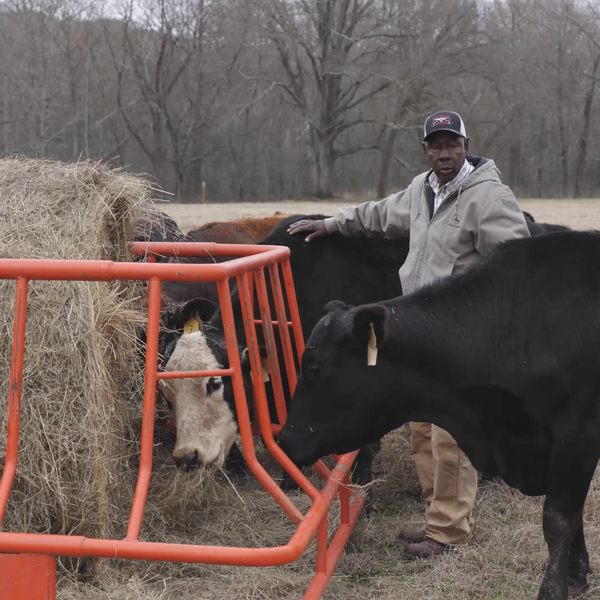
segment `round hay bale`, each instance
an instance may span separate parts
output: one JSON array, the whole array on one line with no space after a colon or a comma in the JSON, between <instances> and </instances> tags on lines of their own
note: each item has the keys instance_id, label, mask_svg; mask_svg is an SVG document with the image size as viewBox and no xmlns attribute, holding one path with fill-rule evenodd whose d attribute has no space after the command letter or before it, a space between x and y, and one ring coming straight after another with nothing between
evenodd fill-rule
<instances>
[{"instance_id":1,"label":"round hay bale","mask_svg":"<svg viewBox=\"0 0 600 600\"><path fill-rule=\"evenodd\" d=\"M138 470L129 463L137 463L138 446L132 427L140 415L143 368L136 345L136 327L145 320L142 284L131 282L91 282L31 281L29 286L20 441L18 467L2 530L107 537L123 537ZM92 161L69 164L29 159L4 159L0 161L0 258L132 260L127 244L139 231L148 230L157 216L150 203L150 183ZM15 290L15 281L0 280L0 330L5 341L0 350L0 467L3 467L6 438Z\"/></svg>"}]
</instances>

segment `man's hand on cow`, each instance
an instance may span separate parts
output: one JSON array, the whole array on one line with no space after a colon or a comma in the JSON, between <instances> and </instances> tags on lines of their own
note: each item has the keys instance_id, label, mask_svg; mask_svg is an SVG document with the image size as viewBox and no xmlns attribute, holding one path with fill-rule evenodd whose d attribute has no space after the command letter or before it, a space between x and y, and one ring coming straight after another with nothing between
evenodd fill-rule
<instances>
[{"instance_id":1,"label":"man's hand on cow","mask_svg":"<svg viewBox=\"0 0 600 600\"><path fill-rule=\"evenodd\" d=\"M329 234L325 224L324 220L301 220L292 224L287 230L290 235L300 234L306 232L312 232L305 239L306 243L318 237L324 236Z\"/></svg>"}]
</instances>

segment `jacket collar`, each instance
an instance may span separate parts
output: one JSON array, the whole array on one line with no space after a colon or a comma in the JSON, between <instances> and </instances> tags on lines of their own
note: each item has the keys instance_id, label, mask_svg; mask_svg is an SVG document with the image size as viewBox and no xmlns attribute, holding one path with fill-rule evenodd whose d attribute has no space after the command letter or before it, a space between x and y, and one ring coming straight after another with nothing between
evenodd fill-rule
<instances>
[{"instance_id":1,"label":"jacket collar","mask_svg":"<svg viewBox=\"0 0 600 600\"><path fill-rule=\"evenodd\" d=\"M473 175L474 172L485 164L489 162L489 159L473 155L467 155L466 160L474 167L474 171L472 172L470 176ZM429 182L429 178L433 171L431 168L425 174L424 184L426 188L430 188Z\"/></svg>"},{"instance_id":2,"label":"jacket collar","mask_svg":"<svg viewBox=\"0 0 600 600\"><path fill-rule=\"evenodd\" d=\"M486 158L473 155L466 155L466 160L470 162L473 166L475 170L482 166L489 161L488 160L487 158Z\"/></svg>"},{"instance_id":3,"label":"jacket collar","mask_svg":"<svg viewBox=\"0 0 600 600\"><path fill-rule=\"evenodd\" d=\"M435 193L429 182L429 178L433 171L431 168L425 175L424 185L426 202L429 212L429 216L431 220L434 211ZM474 168L473 172L467 177L468 180L478 169L488 162L487 158L467 154L466 159ZM455 196L458 192L453 192L446 200Z\"/></svg>"}]
</instances>

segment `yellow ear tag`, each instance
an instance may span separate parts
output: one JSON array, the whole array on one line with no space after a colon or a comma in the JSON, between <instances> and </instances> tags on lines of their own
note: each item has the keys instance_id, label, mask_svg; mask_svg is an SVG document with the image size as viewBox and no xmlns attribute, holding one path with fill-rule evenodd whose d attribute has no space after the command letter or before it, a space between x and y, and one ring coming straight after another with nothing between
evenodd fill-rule
<instances>
[{"instance_id":1,"label":"yellow ear tag","mask_svg":"<svg viewBox=\"0 0 600 600\"><path fill-rule=\"evenodd\" d=\"M201 319L196 311L193 316L185 323L183 330L184 335L193 333L199 331L203 323L202 319Z\"/></svg>"},{"instance_id":2,"label":"yellow ear tag","mask_svg":"<svg viewBox=\"0 0 600 600\"><path fill-rule=\"evenodd\" d=\"M260 362L261 360L261 370L263 382L267 382L270 381L270 374L269 369L268 358L266 357L261 357ZM254 383L254 380L252 372L250 372L252 383Z\"/></svg>"},{"instance_id":3,"label":"yellow ear tag","mask_svg":"<svg viewBox=\"0 0 600 600\"><path fill-rule=\"evenodd\" d=\"M371 322L370 327L370 337L367 350L367 362L368 366L375 366L377 362L377 355L378 353L376 336L373 329L373 325Z\"/></svg>"},{"instance_id":4,"label":"yellow ear tag","mask_svg":"<svg viewBox=\"0 0 600 600\"><path fill-rule=\"evenodd\" d=\"M266 382L270 381L270 372L268 358L266 357L261 357L261 368L263 380L263 382Z\"/></svg>"}]
</instances>

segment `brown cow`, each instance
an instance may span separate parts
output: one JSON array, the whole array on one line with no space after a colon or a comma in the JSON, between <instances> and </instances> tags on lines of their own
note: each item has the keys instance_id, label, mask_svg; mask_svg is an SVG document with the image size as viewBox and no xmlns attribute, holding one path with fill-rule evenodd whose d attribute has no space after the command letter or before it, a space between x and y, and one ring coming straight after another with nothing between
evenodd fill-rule
<instances>
[{"instance_id":1,"label":"brown cow","mask_svg":"<svg viewBox=\"0 0 600 600\"><path fill-rule=\"evenodd\" d=\"M179 241L184 242L213 242L227 244L256 244L266 237L281 220L289 216L283 213L277 212L272 216L261 218L247 218L226 222L211 222L191 231ZM195 298L205 298L218 305L218 297L216 284L212 282L182 282L164 281L162 289L163 294L175 302L183 302ZM214 257L208 254L206 257L188 257L173 258L168 262L189 263L210 263L231 260L232 257Z\"/></svg>"}]
</instances>

